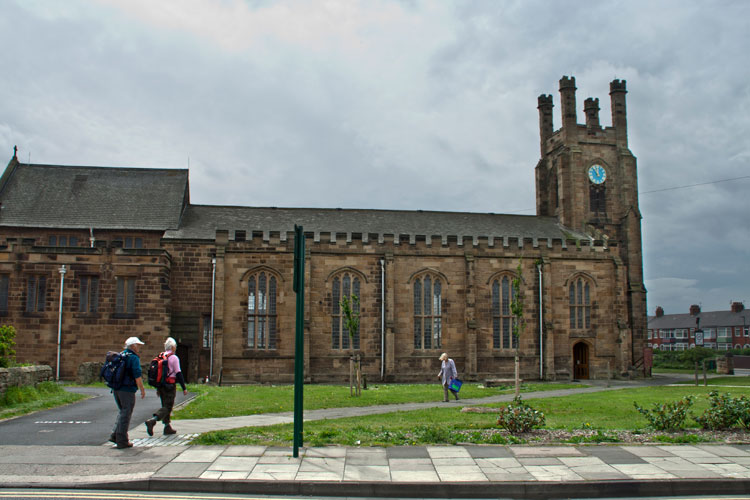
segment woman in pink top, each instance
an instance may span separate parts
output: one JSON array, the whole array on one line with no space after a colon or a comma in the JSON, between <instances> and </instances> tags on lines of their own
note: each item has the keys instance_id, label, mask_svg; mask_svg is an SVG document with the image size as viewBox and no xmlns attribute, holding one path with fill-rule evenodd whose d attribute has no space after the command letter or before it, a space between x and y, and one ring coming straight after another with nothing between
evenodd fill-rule
<instances>
[{"instance_id":1,"label":"woman in pink top","mask_svg":"<svg viewBox=\"0 0 750 500\"><path fill-rule=\"evenodd\" d=\"M171 420L171 413L174 405L176 394L176 383L179 382L184 395L188 395L183 375L181 371L179 359L176 354L177 342L170 336L165 342L165 350L163 354L167 357L168 374L165 384L157 388L157 393L161 401L161 407L154 415L151 419L146 420L145 424L147 428L147 432L149 436L153 436L153 429L157 421L161 420L164 425L164 435L177 434L170 424Z\"/></svg>"}]
</instances>

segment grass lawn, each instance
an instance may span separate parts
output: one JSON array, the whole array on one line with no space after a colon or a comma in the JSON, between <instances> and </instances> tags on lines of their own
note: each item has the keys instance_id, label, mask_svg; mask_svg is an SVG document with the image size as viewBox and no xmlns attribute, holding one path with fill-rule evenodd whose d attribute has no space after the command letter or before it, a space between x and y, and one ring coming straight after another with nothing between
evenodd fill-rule
<instances>
[{"instance_id":1,"label":"grass lawn","mask_svg":"<svg viewBox=\"0 0 750 500\"><path fill-rule=\"evenodd\" d=\"M198 397L188 405L173 413L173 419L194 419L239 416L268 413L289 412L294 410L294 385L252 385L221 387L191 384L187 389L199 393ZM367 390L362 390L361 397L351 397L349 387L340 385L304 385L304 406L306 410L318 409L435 401L442 401L443 394L441 386L436 384L370 384ZM465 382L460 393L463 398L479 398L514 393L514 387L485 388L479 384ZM522 384L522 392L587 387L581 384L539 383Z\"/></svg>"},{"instance_id":2,"label":"grass lawn","mask_svg":"<svg viewBox=\"0 0 750 500\"><path fill-rule=\"evenodd\" d=\"M0 399L0 420L8 418L22 415L71 403L86 398L86 395L70 393L64 390L61 386L54 382L43 382L34 387L30 386L16 387L9 387L6 392Z\"/></svg>"},{"instance_id":3,"label":"grass lawn","mask_svg":"<svg viewBox=\"0 0 750 500\"><path fill-rule=\"evenodd\" d=\"M683 368L657 368L655 367L651 369L653 374L665 374L678 373L693 374L695 369Z\"/></svg>"},{"instance_id":4,"label":"grass lawn","mask_svg":"<svg viewBox=\"0 0 750 500\"><path fill-rule=\"evenodd\" d=\"M441 444L454 444L459 442L504 444L525 441L498 431L497 413L462 413L459 405L449 407L330 420L304 422L304 441L306 446L342 445L351 446L362 445L367 446ZM613 431L625 430L644 433L648 422L634 407L634 402L650 410L653 404L676 401L687 395L696 395L696 401L692 409L692 414L701 414L708 404L707 394L714 388L683 386L624 389L587 394L532 400L528 401L530 405L544 413L546 417L546 429L580 430L585 429L597 430L597 441L615 440ZM206 433L200 436L194 443L207 445L254 444L289 446L292 441L292 423L265 427L251 427ZM750 396L750 387L736 389L730 392L735 397L742 395ZM696 422L689 418L685 427L698 428ZM500 407L503 403L486 406Z\"/></svg>"},{"instance_id":5,"label":"grass lawn","mask_svg":"<svg viewBox=\"0 0 750 500\"><path fill-rule=\"evenodd\" d=\"M727 386L730 392L732 386L750 386L750 376L719 376L721 377L707 378L707 382L708 386ZM695 379L687 381L680 381L679 384L688 385L695 385ZM703 377L701 373L698 378L699 386L703 386Z\"/></svg>"}]
</instances>

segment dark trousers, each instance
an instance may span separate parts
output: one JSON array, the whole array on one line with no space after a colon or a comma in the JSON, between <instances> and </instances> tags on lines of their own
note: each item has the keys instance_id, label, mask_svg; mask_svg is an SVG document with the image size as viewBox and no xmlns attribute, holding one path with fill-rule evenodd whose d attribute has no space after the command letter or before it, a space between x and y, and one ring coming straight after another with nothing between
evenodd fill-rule
<instances>
[{"instance_id":1,"label":"dark trousers","mask_svg":"<svg viewBox=\"0 0 750 500\"><path fill-rule=\"evenodd\" d=\"M128 442L128 431L132 414L135 406L136 396L136 392L120 391L113 391L115 401L119 410L113 432L115 435L116 444L123 445Z\"/></svg>"},{"instance_id":2,"label":"dark trousers","mask_svg":"<svg viewBox=\"0 0 750 500\"><path fill-rule=\"evenodd\" d=\"M176 384L170 384L168 383L163 386L156 389L161 401L161 408L154 414L155 420L160 420L167 426L171 421L171 413L174 405L176 394Z\"/></svg>"}]
</instances>

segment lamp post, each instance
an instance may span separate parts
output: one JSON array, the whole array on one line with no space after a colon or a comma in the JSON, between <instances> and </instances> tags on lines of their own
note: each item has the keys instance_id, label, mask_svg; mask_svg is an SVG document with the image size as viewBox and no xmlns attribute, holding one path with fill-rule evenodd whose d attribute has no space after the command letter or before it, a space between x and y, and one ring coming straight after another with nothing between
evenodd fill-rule
<instances>
[{"instance_id":1,"label":"lamp post","mask_svg":"<svg viewBox=\"0 0 750 500\"><path fill-rule=\"evenodd\" d=\"M67 271L65 265L63 265L59 268L59 272L61 277L60 287L59 310L58 326L57 349L56 377L56 381L59 381L60 375L61 340L62 312L63 299L64 287L64 278Z\"/></svg>"}]
</instances>

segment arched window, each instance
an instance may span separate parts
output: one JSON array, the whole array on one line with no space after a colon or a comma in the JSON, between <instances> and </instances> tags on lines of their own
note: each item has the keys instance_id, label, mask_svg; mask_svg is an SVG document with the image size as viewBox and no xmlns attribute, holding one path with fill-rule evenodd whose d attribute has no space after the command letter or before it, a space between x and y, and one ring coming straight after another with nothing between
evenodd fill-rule
<instances>
[{"instance_id":1,"label":"arched window","mask_svg":"<svg viewBox=\"0 0 750 500\"><path fill-rule=\"evenodd\" d=\"M570 320L570 329L590 329L591 308L590 285L588 281L580 277L570 283L569 290Z\"/></svg>"},{"instance_id":2,"label":"arched window","mask_svg":"<svg viewBox=\"0 0 750 500\"><path fill-rule=\"evenodd\" d=\"M425 274L415 279L413 284L414 296L414 349L439 349L442 345L442 285L440 279L430 274Z\"/></svg>"},{"instance_id":3,"label":"arched window","mask_svg":"<svg viewBox=\"0 0 750 500\"><path fill-rule=\"evenodd\" d=\"M360 280L357 276L350 273L344 273L335 277L332 282L332 309L331 313L332 319L332 327L331 331L332 339L332 349L341 349L345 350L350 348L350 339L351 337L351 348L360 349L360 334L359 329L350 336L345 324L345 320L340 303L344 297L350 297L353 312L357 313L361 310L359 300L353 300L354 297L360 299Z\"/></svg>"},{"instance_id":4,"label":"arched window","mask_svg":"<svg viewBox=\"0 0 750 500\"><path fill-rule=\"evenodd\" d=\"M252 349L276 349L278 330L276 300L277 302L277 281L276 277L264 271L251 275L248 279L247 341L247 346Z\"/></svg>"},{"instance_id":5,"label":"arched window","mask_svg":"<svg viewBox=\"0 0 750 500\"><path fill-rule=\"evenodd\" d=\"M513 299L513 291L512 277L505 275L492 281L492 306L493 328L493 348L508 348L515 347L517 343L517 339L512 335L512 329L513 319L511 313L511 303Z\"/></svg>"}]
</instances>

